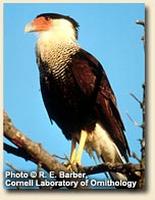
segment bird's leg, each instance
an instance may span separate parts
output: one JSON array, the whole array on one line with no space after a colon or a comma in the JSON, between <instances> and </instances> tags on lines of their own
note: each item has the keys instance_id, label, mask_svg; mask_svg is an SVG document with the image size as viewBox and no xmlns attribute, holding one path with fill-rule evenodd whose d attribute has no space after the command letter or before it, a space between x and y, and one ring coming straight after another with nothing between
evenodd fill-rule
<instances>
[{"instance_id":1,"label":"bird's leg","mask_svg":"<svg viewBox=\"0 0 155 200\"><path fill-rule=\"evenodd\" d=\"M68 164L67 165L67 169L73 171L72 167L73 169L73 164L76 157L76 141L77 140L73 139L71 141L71 147L70 160Z\"/></svg>"},{"instance_id":2,"label":"bird's leg","mask_svg":"<svg viewBox=\"0 0 155 200\"><path fill-rule=\"evenodd\" d=\"M76 156L76 142L73 138L72 141L71 148L70 161L71 165L74 161Z\"/></svg>"},{"instance_id":3,"label":"bird's leg","mask_svg":"<svg viewBox=\"0 0 155 200\"><path fill-rule=\"evenodd\" d=\"M85 144L87 137L87 132L83 130L82 130L80 135L79 146L76 152L76 142L73 138L72 140L71 149L70 161L67 167L69 169L75 171L76 164L80 165L81 163L82 154L85 146Z\"/></svg>"},{"instance_id":4,"label":"bird's leg","mask_svg":"<svg viewBox=\"0 0 155 200\"><path fill-rule=\"evenodd\" d=\"M85 144L87 137L87 132L83 130L82 129L80 137L79 146L77 151L76 158L74 161L76 164L81 164L81 160L83 151L85 146Z\"/></svg>"}]
</instances>

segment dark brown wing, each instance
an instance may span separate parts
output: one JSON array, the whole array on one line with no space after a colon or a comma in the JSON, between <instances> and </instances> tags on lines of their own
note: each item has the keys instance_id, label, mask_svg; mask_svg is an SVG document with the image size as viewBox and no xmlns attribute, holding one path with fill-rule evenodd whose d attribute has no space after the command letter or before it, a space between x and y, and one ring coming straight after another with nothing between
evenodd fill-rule
<instances>
[{"instance_id":1,"label":"dark brown wing","mask_svg":"<svg viewBox=\"0 0 155 200\"><path fill-rule=\"evenodd\" d=\"M127 151L130 155L128 145L124 132L125 129L118 110L117 108L115 95L114 94L110 85L108 79L104 70L100 63L93 56L84 50L82 48L77 54L73 56L73 62L72 71L77 83L84 94L90 97L90 100L94 99L94 108L96 111L98 117L99 115L100 122L105 129L107 130L114 142L117 146L123 156L128 160Z\"/></svg>"}]
</instances>

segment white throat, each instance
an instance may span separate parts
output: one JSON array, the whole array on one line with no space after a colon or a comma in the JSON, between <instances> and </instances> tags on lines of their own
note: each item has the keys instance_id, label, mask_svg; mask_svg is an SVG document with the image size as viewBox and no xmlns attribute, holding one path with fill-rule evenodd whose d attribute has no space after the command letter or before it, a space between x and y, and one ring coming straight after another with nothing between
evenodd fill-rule
<instances>
[{"instance_id":1,"label":"white throat","mask_svg":"<svg viewBox=\"0 0 155 200\"><path fill-rule=\"evenodd\" d=\"M38 42L41 43L48 43L53 44L66 43L76 43L76 39L75 30L70 22L64 19L60 19L62 20L53 20L52 23L51 28L47 31L45 31L39 32L39 37Z\"/></svg>"}]
</instances>

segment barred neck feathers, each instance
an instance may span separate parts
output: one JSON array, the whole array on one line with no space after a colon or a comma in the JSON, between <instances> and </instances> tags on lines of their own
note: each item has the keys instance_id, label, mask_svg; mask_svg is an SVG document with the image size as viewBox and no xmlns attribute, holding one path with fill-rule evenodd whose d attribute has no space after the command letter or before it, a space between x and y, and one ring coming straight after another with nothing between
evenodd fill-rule
<instances>
[{"instance_id":1,"label":"barred neck feathers","mask_svg":"<svg viewBox=\"0 0 155 200\"><path fill-rule=\"evenodd\" d=\"M48 64L48 69L43 69L41 68L45 66L39 66L40 70L40 72L42 72L48 70L48 72L58 73L56 72L62 68L65 70L65 69L67 66L68 62L70 62L71 58L71 56L75 54L79 49L80 48L74 36L69 31L68 33L56 32L51 31L41 32L38 39L36 49L37 57L43 61L41 62L44 62Z\"/></svg>"},{"instance_id":2,"label":"barred neck feathers","mask_svg":"<svg viewBox=\"0 0 155 200\"><path fill-rule=\"evenodd\" d=\"M39 54L40 55L42 60L47 62L48 58L52 56L52 58L58 58L55 56L65 56L67 54L71 54L78 50L79 49L79 45L77 44L76 40L71 39L73 38L68 38L64 35L58 36L59 35L53 37L50 33L51 32L43 32L45 33L41 33L39 38L38 39L37 46L37 50Z\"/></svg>"}]
</instances>

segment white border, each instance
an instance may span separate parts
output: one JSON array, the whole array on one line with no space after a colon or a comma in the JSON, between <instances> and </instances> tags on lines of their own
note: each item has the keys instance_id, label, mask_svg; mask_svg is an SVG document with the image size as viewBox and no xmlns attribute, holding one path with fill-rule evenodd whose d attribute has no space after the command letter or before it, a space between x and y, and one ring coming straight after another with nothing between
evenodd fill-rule
<instances>
[{"instance_id":1,"label":"white border","mask_svg":"<svg viewBox=\"0 0 155 200\"><path fill-rule=\"evenodd\" d=\"M147 152L149 156L149 159L147 159L148 165L147 173L148 179L148 189L145 191L134 192L130 191L124 192L112 192L114 191L108 192L104 191L100 192L99 191L93 192L89 191L85 192L84 191L80 192L75 192L77 191L71 192L72 191L66 192L31 192L7 192L3 190L2 185L2 153L2 133L0 140L0 182L0 199L5 200L12 199L10 200L24 199L28 199L26 198L32 199L37 198L37 200L46 200L50 199L59 200L63 199L64 200L72 199L76 200L80 198L83 199L83 198L91 200L95 198L108 200L111 199L127 200L136 197L143 200L154 199L155 195L155 153L153 150L155 146L155 136L154 129L153 125L155 124L154 120L155 120L154 116L155 110L155 92L153 87L155 86L155 45L155 29L154 23L155 21L155 0L127 0L129 1L121 0L109 0L88 1L84 0L84 1L80 0L76 1L71 0L65 1L59 0L55 1L31 0L3 0L5 1L0 0L0 17L1 21L0 30L0 74L0 78L1 82L0 89L0 105L1 111L3 108L3 91L2 93L3 83L2 79L3 77L3 17L3 3L145 3L147 11L147 26L146 24L147 30L147 47L146 51L147 51L146 55L147 59L146 65L147 73L147 130L148 137L147 135L147 144L148 148ZM2 130L2 120L0 120L0 130ZM2 119L2 114L1 112L0 119Z\"/></svg>"}]
</instances>

